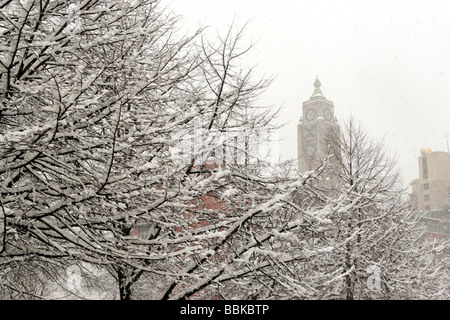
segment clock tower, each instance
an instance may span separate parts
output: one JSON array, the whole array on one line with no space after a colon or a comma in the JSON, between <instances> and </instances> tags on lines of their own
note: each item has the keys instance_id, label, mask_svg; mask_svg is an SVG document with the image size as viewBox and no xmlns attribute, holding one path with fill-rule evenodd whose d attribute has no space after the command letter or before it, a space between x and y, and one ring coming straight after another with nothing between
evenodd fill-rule
<instances>
[{"instance_id":1,"label":"clock tower","mask_svg":"<svg viewBox=\"0 0 450 320\"><path fill-rule=\"evenodd\" d=\"M334 115L334 104L323 95L321 88L321 83L317 77L314 83L315 90L308 101L303 102L302 111L302 115L300 118L297 129L298 149L298 168L299 172L303 172L313 170L319 167L328 154L334 150L332 147L338 141L339 133L339 126Z\"/></svg>"}]
</instances>

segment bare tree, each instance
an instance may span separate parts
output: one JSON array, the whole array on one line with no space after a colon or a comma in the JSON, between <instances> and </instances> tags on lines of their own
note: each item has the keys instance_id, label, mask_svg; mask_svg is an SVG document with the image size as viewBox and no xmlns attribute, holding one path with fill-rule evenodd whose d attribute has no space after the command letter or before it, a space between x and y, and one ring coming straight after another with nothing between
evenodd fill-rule
<instances>
[{"instance_id":1,"label":"bare tree","mask_svg":"<svg viewBox=\"0 0 450 320\"><path fill-rule=\"evenodd\" d=\"M0 27L1 108L0 113L0 178L2 235L1 258L6 263L38 257L63 262L77 261L105 267L117 281L120 299L133 298L133 287L140 279L148 282L158 299L181 299L211 293L211 287L235 281L240 278L254 280L265 286L281 272L290 273L290 263L305 260L307 247L295 252L278 242L295 231L299 247L305 232L314 233L323 221L292 204L288 198L316 178L312 175L301 180L276 174L268 174L269 166L263 167L262 162L209 162L208 157L220 146L242 152L247 160L251 154L247 142L239 149L226 133L237 131L243 136L250 131L270 129L270 122L276 112L258 106L257 99L271 81L253 81L252 70L239 67L238 61L250 48L239 48L244 30L233 28L217 43L211 43L197 32L190 36L178 36L177 18L160 9L158 1L99 0L71 1L25 1L11 0L1 2ZM198 142L199 132L202 139L185 158L174 152L183 137ZM245 297L252 289L243 287L228 297Z\"/></svg>"},{"instance_id":2,"label":"bare tree","mask_svg":"<svg viewBox=\"0 0 450 320\"><path fill-rule=\"evenodd\" d=\"M320 256L313 264L317 271L316 277L319 281L315 287L318 291L318 296L322 298L345 299L404 299L445 297L445 291L448 284L446 269L438 253L445 249L445 244L428 243L423 237L424 230L418 224L420 217L414 210L401 183L395 163L385 152L382 142L374 142L352 117L341 129L340 152L333 153L336 160L323 174L323 182L314 186L319 205L326 217L334 222L324 234L334 249L328 255Z\"/></svg>"}]
</instances>

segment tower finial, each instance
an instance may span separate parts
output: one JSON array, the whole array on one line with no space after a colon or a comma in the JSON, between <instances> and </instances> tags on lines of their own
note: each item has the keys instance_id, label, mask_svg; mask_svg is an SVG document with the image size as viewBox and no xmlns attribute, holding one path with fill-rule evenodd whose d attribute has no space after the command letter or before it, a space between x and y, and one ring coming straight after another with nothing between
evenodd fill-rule
<instances>
[{"instance_id":1,"label":"tower finial","mask_svg":"<svg viewBox=\"0 0 450 320\"><path fill-rule=\"evenodd\" d=\"M315 88L313 93L311 97L311 98L316 96L320 96L325 98L325 97L322 92L320 88L321 84L320 80L319 80L318 76L316 76L316 80L314 82L314 86Z\"/></svg>"}]
</instances>

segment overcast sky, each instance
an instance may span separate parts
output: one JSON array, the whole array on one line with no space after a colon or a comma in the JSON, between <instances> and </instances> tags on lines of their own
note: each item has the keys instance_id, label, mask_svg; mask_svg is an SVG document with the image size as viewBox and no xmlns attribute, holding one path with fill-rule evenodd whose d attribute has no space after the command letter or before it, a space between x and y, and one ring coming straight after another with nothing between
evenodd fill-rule
<instances>
[{"instance_id":1,"label":"overcast sky","mask_svg":"<svg viewBox=\"0 0 450 320\"><path fill-rule=\"evenodd\" d=\"M308 100L314 90L313 83L317 74L322 84L321 89L327 99L334 102L336 115L341 122L352 115L363 124L370 135L376 139L385 138L387 150L396 156L406 184L418 176L418 158L421 147L428 147L435 151L447 151L447 142L450 138L450 23L449 19L450 1L444 0L412 1L312 0L308 1L280 0L276 1L260 0L163 0L162 4L182 16L186 27L192 30L199 26L208 26L213 33L222 32L234 21L238 27L249 21L244 40L256 43L247 63L255 65L259 75L275 76L274 82L262 98L263 103L283 107L280 121L288 122L281 132L282 142L280 148L282 160L297 158L296 131L303 101Z\"/></svg>"}]
</instances>

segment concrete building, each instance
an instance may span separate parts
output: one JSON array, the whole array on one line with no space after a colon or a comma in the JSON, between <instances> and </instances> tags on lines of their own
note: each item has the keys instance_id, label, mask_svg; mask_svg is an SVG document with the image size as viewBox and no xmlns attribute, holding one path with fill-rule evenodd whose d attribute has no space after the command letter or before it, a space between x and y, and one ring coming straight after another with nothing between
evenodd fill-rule
<instances>
[{"instance_id":1,"label":"concrete building","mask_svg":"<svg viewBox=\"0 0 450 320\"><path fill-rule=\"evenodd\" d=\"M334 103L326 99L321 90L321 83L317 77L314 83L315 90L308 101L303 102L302 109L302 113L297 128L298 154L298 167L299 173L316 169L322 162L330 151L330 140L335 140L339 135L339 125L334 115Z\"/></svg>"},{"instance_id":2,"label":"concrete building","mask_svg":"<svg viewBox=\"0 0 450 320\"><path fill-rule=\"evenodd\" d=\"M433 152L427 148L421 148L421 155L418 159L419 169L419 178L411 181L412 191L412 195L415 201L418 210L424 212L421 222L427 227L427 237L439 237L450 238L450 153L446 152Z\"/></svg>"},{"instance_id":3,"label":"concrete building","mask_svg":"<svg viewBox=\"0 0 450 320\"><path fill-rule=\"evenodd\" d=\"M428 148L421 148L421 155L418 159L419 169L419 178L411 181L412 193L416 203L417 209L421 211L430 211L450 208L450 153L441 151L433 152Z\"/></svg>"}]
</instances>

